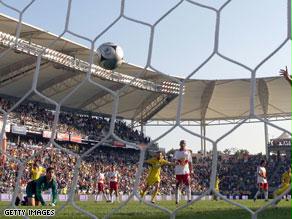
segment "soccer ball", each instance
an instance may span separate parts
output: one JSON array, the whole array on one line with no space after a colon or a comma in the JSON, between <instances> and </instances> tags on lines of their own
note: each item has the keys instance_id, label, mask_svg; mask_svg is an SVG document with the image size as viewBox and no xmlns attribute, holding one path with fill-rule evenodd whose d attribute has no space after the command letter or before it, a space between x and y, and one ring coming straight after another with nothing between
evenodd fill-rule
<instances>
[{"instance_id":1,"label":"soccer ball","mask_svg":"<svg viewBox=\"0 0 292 219\"><path fill-rule=\"evenodd\" d=\"M108 42L99 46L99 47L97 50L98 62L99 66L105 69L109 70L113 70L118 67L123 63L123 58L124 54L122 48L114 43Z\"/></svg>"}]
</instances>

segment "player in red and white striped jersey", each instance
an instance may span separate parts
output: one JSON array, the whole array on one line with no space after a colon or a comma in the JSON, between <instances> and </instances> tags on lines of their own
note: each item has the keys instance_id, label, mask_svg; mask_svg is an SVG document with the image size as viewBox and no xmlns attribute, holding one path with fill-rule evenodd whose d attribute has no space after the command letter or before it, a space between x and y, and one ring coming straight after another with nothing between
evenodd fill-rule
<instances>
[{"instance_id":1,"label":"player in red and white striped jersey","mask_svg":"<svg viewBox=\"0 0 292 219\"><path fill-rule=\"evenodd\" d=\"M106 201L108 201L108 200L105 190L105 176L104 169L102 166L101 168L98 175L97 180L97 185L98 191L97 195L98 195L102 194Z\"/></svg>"},{"instance_id":2,"label":"player in red and white striped jersey","mask_svg":"<svg viewBox=\"0 0 292 219\"><path fill-rule=\"evenodd\" d=\"M110 201L108 201L113 203L113 196L112 194L114 190L116 197L116 199L119 203L119 199L118 190L119 185L118 183L120 176L119 172L117 171L114 165L112 165L111 170L108 174L107 177L109 178L110 186Z\"/></svg>"},{"instance_id":3,"label":"player in red and white striped jersey","mask_svg":"<svg viewBox=\"0 0 292 219\"><path fill-rule=\"evenodd\" d=\"M175 163L176 187L176 191L175 196L176 200L176 204L178 204L179 200L179 188L180 184L184 184L186 186L186 190L188 201L191 201L191 197L190 180L190 175L192 172L192 158L191 151L187 149L186 148L186 143L183 139L180 142L180 149L176 151L175 152L174 157Z\"/></svg>"},{"instance_id":4,"label":"player in red and white striped jersey","mask_svg":"<svg viewBox=\"0 0 292 219\"><path fill-rule=\"evenodd\" d=\"M267 174L265 166L266 166L266 161L264 160L262 160L260 164L261 165L257 167L257 180L258 190L254 197L254 201L256 201L257 197L263 192L265 197L265 200L268 201L268 189Z\"/></svg>"}]
</instances>

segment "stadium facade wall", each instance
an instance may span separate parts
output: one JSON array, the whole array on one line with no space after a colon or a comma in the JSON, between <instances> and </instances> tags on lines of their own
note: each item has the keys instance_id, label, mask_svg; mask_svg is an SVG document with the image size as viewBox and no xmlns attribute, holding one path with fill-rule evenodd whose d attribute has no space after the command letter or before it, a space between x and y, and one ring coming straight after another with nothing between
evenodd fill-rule
<instances>
[{"instance_id":1,"label":"stadium facade wall","mask_svg":"<svg viewBox=\"0 0 292 219\"><path fill-rule=\"evenodd\" d=\"M75 196L75 200L78 201L105 201L101 195L89 195L81 194ZM175 196L173 195L158 195L157 197L157 201L173 201L175 200ZM8 202L12 200L12 193L3 193L1 194L0 195L0 201L6 201ZM244 196L224 196L227 198L231 200L247 200L253 197L249 197L246 195L242 195ZM59 194L58 201L63 202L67 201L69 195L65 195ZM46 201L50 201L51 199L51 195L49 194L44 193L42 198ZM204 197L200 200L212 200L212 197L213 196L209 195ZM127 200L129 196L127 195L122 195L121 198L122 202ZM146 194L145 198L146 202L151 200L151 196ZM182 196L182 200L187 200L187 196ZM193 200L197 198L199 196L197 195L193 195ZM134 201L139 201L137 197L134 196ZM288 199L291 200L291 195L288 195ZM24 197L27 194L23 194Z\"/></svg>"}]
</instances>

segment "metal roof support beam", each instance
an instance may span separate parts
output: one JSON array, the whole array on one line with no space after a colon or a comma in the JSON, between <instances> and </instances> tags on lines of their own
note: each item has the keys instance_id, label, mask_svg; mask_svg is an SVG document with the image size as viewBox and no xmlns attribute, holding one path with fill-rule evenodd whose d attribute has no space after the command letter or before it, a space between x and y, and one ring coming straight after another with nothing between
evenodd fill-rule
<instances>
[{"instance_id":1,"label":"metal roof support beam","mask_svg":"<svg viewBox=\"0 0 292 219\"><path fill-rule=\"evenodd\" d=\"M30 39L34 36L38 36L42 34L44 34L38 30L31 30L33 31L29 31L21 32L19 37L24 38L28 38Z\"/></svg>"},{"instance_id":2,"label":"metal roof support beam","mask_svg":"<svg viewBox=\"0 0 292 219\"><path fill-rule=\"evenodd\" d=\"M206 116L207 110L213 94L216 82L217 81L212 81L208 83L203 92L201 96L201 115L202 121L204 121Z\"/></svg>"},{"instance_id":3,"label":"metal roof support beam","mask_svg":"<svg viewBox=\"0 0 292 219\"><path fill-rule=\"evenodd\" d=\"M208 107L212 97L216 83L216 81L210 81L206 86L201 96L201 118L201 137L201 151L205 157L206 153L206 138L205 140L206 134L206 123L205 119Z\"/></svg>"},{"instance_id":4,"label":"metal roof support beam","mask_svg":"<svg viewBox=\"0 0 292 219\"><path fill-rule=\"evenodd\" d=\"M140 123L141 119L141 115L139 118L139 116L145 107L148 105L160 95L158 94L151 94L153 95L149 95L140 105L136 110L132 118L133 121L137 121L137 122L139 121Z\"/></svg>"},{"instance_id":5,"label":"metal roof support beam","mask_svg":"<svg viewBox=\"0 0 292 219\"><path fill-rule=\"evenodd\" d=\"M71 77L66 80L65 80L61 83L53 84L53 86L52 86L47 89L43 91L44 95L45 95L48 97L52 97L58 94L66 91L77 86L77 84L81 82L83 80L84 76L84 74L79 74L72 77Z\"/></svg>"},{"instance_id":6,"label":"metal roof support beam","mask_svg":"<svg viewBox=\"0 0 292 219\"><path fill-rule=\"evenodd\" d=\"M236 125L241 122L242 122L242 119L238 119L234 118L233 120L206 120L207 126L227 125ZM150 120L144 125L149 126L171 126L175 125L175 121L173 120L164 120L158 121L160 120ZM286 121L290 121L291 119L291 114L287 114L283 115L278 115L268 118L267 117L267 121L272 122ZM198 121L194 121L184 120L186 121L182 121L181 125L186 126L195 126L193 127L201 126L201 121L197 120ZM248 119L245 123L251 124L256 123L261 123L262 121L257 120L259 119L254 119L246 118Z\"/></svg>"},{"instance_id":7,"label":"metal roof support beam","mask_svg":"<svg viewBox=\"0 0 292 219\"><path fill-rule=\"evenodd\" d=\"M56 77L48 81L43 85L38 87L38 90L41 92L45 91L45 90L50 88L57 84L62 83L72 77L75 77L76 75L83 74L82 72L77 72L79 73L73 72L68 71L67 73L66 71L66 73Z\"/></svg>"},{"instance_id":8,"label":"metal roof support beam","mask_svg":"<svg viewBox=\"0 0 292 219\"><path fill-rule=\"evenodd\" d=\"M94 111L112 102L113 102L113 98L111 94L107 93L109 94L104 95L103 97L98 99L92 103L93 104L88 105L87 110L91 110ZM127 95L136 91L136 88L130 87L128 87L124 92L120 94L119 98L121 99L122 97Z\"/></svg>"},{"instance_id":9,"label":"metal roof support beam","mask_svg":"<svg viewBox=\"0 0 292 219\"><path fill-rule=\"evenodd\" d=\"M261 105L263 112L265 121L267 120L266 118L267 112L268 114L269 98L269 91L268 86L265 80L259 78L258 85L257 89L258 88L257 92L258 92L259 101ZM268 126L266 122L264 122L264 127L265 145L265 151L267 159L269 158L268 141L269 141L268 136Z\"/></svg>"},{"instance_id":10,"label":"metal roof support beam","mask_svg":"<svg viewBox=\"0 0 292 219\"><path fill-rule=\"evenodd\" d=\"M203 155L204 157L206 154L206 139L204 138L206 135L206 125L205 123L201 123L200 128L200 132L201 136L204 136L202 137L201 138L201 152Z\"/></svg>"},{"instance_id":11,"label":"metal roof support beam","mask_svg":"<svg viewBox=\"0 0 292 219\"><path fill-rule=\"evenodd\" d=\"M264 122L264 130L265 142L265 146L266 158L269 159L269 152L268 145L269 141L268 136L269 135L268 132L268 126L266 122Z\"/></svg>"},{"instance_id":12,"label":"metal roof support beam","mask_svg":"<svg viewBox=\"0 0 292 219\"><path fill-rule=\"evenodd\" d=\"M4 47L0 45L0 55L8 50L10 49L6 47Z\"/></svg>"},{"instance_id":13,"label":"metal roof support beam","mask_svg":"<svg viewBox=\"0 0 292 219\"><path fill-rule=\"evenodd\" d=\"M110 94L105 90L101 90L99 91L88 99L83 102L83 103L78 106L78 108L84 109L82 108L84 108L93 102L94 102L99 99L108 94ZM108 88L111 89L109 90L116 91L120 89L125 85L122 84L116 84Z\"/></svg>"},{"instance_id":14,"label":"metal roof support beam","mask_svg":"<svg viewBox=\"0 0 292 219\"><path fill-rule=\"evenodd\" d=\"M11 63L10 65L6 66L1 69L0 70L0 77L2 78L6 76L10 77L8 76L15 73L13 72L19 72L23 71L27 68L32 66L33 64L35 67L36 59L35 57L29 57L24 59L23 59L20 61Z\"/></svg>"},{"instance_id":15,"label":"metal roof support beam","mask_svg":"<svg viewBox=\"0 0 292 219\"><path fill-rule=\"evenodd\" d=\"M268 111L269 101L269 91L268 86L265 80L261 79L258 80L257 92L259 100L260 103L263 111L264 115L267 115Z\"/></svg>"},{"instance_id":16,"label":"metal roof support beam","mask_svg":"<svg viewBox=\"0 0 292 219\"><path fill-rule=\"evenodd\" d=\"M24 77L29 74L33 72L31 71L35 71L36 66L36 62L33 62L32 64L29 62L25 63L21 63L23 64L18 63L19 65L14 66L10 65L2 69L0 69L0 87L3 87L14 81ZM40 64L41 68L45 68L49 66L50 64L49 62L45 61ZM10 67L10 72L9 70Z\"/></svg>"},{"instance_id":17,"label":"metal roof support beam","mask_svg":"<svg viewBox=\"0 0 292 219\"><path fill-rule=\"evenodd\" d=\"M145 123L161 110L173 100L178 96L173 94L172 95L168 94L161 94L157 96L156 97L156 98L151 101L147 106L143 107L142 111L138 114L141 116L137 116L138 118L140 117L140 123Z\"/></svg>"}]
</instances>

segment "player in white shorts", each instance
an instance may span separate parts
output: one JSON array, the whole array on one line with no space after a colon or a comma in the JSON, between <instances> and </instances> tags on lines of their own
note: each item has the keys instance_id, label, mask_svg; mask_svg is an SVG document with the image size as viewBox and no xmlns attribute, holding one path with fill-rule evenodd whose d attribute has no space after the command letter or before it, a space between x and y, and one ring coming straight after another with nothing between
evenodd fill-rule
<instances>
[{"instance_id":1,"label":"player in white shorts","mask_svg":"<svg viewBox=\"0 0 292 219\"><path fill-rule=\"evenodd\" d=\"M119 186L118 181L120 177L120 175L118 171L116 170L114 165L112 165L111 170L108 174L108 176L110 183L110 201L108 201L113 203L113 196L112 194L114 190L116 196L116 200L119 202L118 188Z\"/></svg>"},{"instance_id":2,"label":"player in white shorts","mask_svg":"<svg viewBox=\"0 0 292 219\"><path fill-rule=\"evenodd\" d=\"M261 165L257 167L257 180L258 190L254 197L254 200L255 202L259 194L261 194L263 192L265 197L265 201L268 201L268 189L267 174L265 166L266 166L266 161L264 160L262 160L260 164Z\"/></svg>"},{"instance_id":3,"label":"player in white shorts","mask_svg":"<svg viewBox=\"0 0 292 219\"><path fill-rule=\"evenodd\" d=\"M186 143L183 139L180 142L180 149L176 151L175 150L174 157L175 163L176 187L176 194L175 192L176 204L180 203L179 202L179 192L180 194L179 187L182 183L186 186L186 190L187 196L189 203L191 200L190 177L191 172L192 174L192 158L191 151L186 149Z\"/></svg>"},{"instance_id":4,"label":"player in white shorts","mask_svg":"<svg viewBox=\"0 0 292 219\"><path fill-rule=\"evenodd\" d=\"M105 178L104 169L102 166L101 168L97 178L97 187L98 189L97 196L101 194L102 194L106 201L108 201L108 199L106 195L105 188Z\"/></svg>"}]
</instances>

